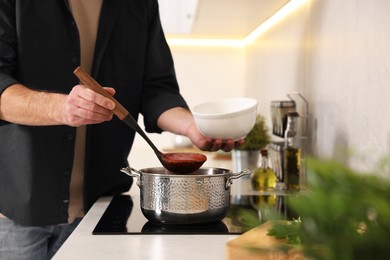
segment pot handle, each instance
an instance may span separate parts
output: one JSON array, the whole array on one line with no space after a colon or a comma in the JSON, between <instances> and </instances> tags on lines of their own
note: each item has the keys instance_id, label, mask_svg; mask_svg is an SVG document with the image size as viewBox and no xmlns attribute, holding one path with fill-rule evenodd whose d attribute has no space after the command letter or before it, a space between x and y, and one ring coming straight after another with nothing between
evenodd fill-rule
<instances>
[{"instance_id":1,"label":"pot handle","mask_svg":"<svg viewBox=\"0 0 390 260\"><path fill-rule=\"evenodd\" d=\"M136 183L139 188L141 185L141 172L129 166L128 167L122 168L120 171L126 174L131 177L136 177L137 179Z\"/></svg>"},{"instance_id":2,"label":"pot handle","mask_svg":"<svg viewBox=\"0 0 390 260\"><path fill-rule=\"evenodd\" d=\"M225 185L225 189L229 189L233 183L232 179L237 179L247 175L249 175L253 172L252 171L248 169L245 169L240 172L238 173L232 173L232 174L227 180Z\"/></svg>"}]
</instances>

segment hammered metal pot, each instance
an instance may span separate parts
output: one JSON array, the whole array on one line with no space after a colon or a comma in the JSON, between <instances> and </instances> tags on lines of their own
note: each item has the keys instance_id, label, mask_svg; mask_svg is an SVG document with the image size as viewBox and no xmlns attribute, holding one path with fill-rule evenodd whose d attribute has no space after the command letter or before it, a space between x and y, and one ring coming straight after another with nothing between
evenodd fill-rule
<instances>
[{"instance_id":1,"label":"hammered metal pot","mask_svg":"<svg viewBox=\"0 0 390 260\"><path fill-rule=\"evenodd\" d=\"M229 170L220 168L202 168L190 174L176 174L169 171L162 167L148 168L138 170L129 167L121 169L121 171L132 177L137 177L137 184L140 189L140 199L141 211L148 220L162 224L175 225L198 224L217 222L223 219L226 215L230 206L230 187L233 183L232 180L251 174L251 170L244 170L239 173L233 173Z\"/></svg>"}]
</instances>

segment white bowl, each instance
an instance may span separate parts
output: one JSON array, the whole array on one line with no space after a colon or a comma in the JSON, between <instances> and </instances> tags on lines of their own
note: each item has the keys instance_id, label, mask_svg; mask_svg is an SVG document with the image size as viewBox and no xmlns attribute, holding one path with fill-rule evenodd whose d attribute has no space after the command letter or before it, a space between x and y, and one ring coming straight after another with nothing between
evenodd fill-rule
<instances>
[{"instance_id":1,"label":"white bowl","mask_svg":"<svg viewBox=\"0 0 390 260\"><path fill-rule=\"evenodd\" d=\"M192 111L197 126L199 130L203 135L216 139L232 139L236 140L245 137L251 130L254 126L257 114L257 100L249 98L228 98L216 101L208 102L200 104L194 107Z\"/></svg>"}]
</instances>

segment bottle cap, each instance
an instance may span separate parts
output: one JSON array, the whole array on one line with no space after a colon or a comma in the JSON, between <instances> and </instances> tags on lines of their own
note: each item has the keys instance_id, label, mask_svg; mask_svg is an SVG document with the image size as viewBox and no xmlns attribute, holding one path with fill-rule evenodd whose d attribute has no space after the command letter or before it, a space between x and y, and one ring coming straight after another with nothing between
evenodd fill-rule
<instances>
[{"instance_id":1,"label":"bottle cap","mask_svg":"<svg viewBox=\"0 0 390 260\"><path fill-rule=\"evenodd\" d=\"M260 152L262 156L268 156L268 152L267 149L262 149L261 152Z\"/></svg>"},{"instance_id":2,"label":"bottle cap","mask_svg":"<svg viewBox=\"0 0 390 260\"><path fill-rule=\"evenodd\" d=\"M293 112L288 112L287 115L289 117L299 117L299 113L295 111L291 111Z\"/></svg>"}]
</instances>

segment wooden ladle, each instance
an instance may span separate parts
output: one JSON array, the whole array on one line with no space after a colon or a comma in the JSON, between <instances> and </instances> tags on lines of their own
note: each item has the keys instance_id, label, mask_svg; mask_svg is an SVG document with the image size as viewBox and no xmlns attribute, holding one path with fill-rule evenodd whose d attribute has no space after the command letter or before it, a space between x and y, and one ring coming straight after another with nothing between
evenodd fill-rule
<instances>
[{"instance_id":1,"label":"wooden ladle","mask_svg":"<svg viewBox=\"0 0 390 260\"><path fill-rule=\"evenodd\" d=\"M153 143L148 137L136 121L131 115L119 102L103 89L101 85L98 83L87 73L80 67L79 67L74 70L74 73L85 86L98 93L110 99L115 103L115 107L113 111L116 116L132 128L139 134L141 135L154 151L162 165L171 172L184 174L186 173L190 173L199 169L207 159L205 155L197 153L162 153Z\"/></svg>"}]
</instances>

